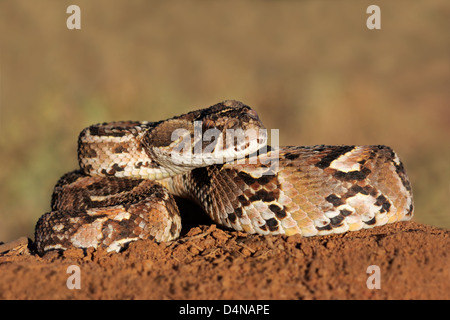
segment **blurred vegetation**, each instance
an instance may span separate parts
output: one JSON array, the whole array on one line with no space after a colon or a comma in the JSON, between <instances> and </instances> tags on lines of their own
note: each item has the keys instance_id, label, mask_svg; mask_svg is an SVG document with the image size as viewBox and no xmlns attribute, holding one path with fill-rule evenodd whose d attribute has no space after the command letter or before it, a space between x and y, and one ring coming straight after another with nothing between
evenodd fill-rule
<instances>
[{"instance_id":1,"label":"blurred vegetation","mask_svg":"<svg viewBox=\"0 0 450 320\"><path fill-rule=\"evenodd\" d=\"M0 240L7 241L23 235L33 237L34 226L39 216L48 211L52 187L61 175L77 167L76 152L77 136L81 129L93 123L116 120L159 120L227 99L238 99L253 107L268 128L280 128L280 145L343 144L383 144L391 146L400 154L413 185L417 222L450 228L450 92L449 29L450 3L446 0L414 1L376 1L381 8L382 30L371 31L366 28L366 9L372 1L132 1L128 2L43 0L36 2L21 0L1 0L0 6L0 143L2 164L0 170ZM75 2L81 9L81 30L68 30L66 8Z\"/></svg>"}]
</instances>

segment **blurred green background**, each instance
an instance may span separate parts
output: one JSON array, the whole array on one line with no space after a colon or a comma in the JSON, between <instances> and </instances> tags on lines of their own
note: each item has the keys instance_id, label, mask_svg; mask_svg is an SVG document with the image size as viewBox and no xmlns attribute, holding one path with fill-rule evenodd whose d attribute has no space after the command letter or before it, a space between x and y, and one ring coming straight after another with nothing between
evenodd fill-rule
<instances>
[{"instance_id":1,"label":"blurred green background","mask_svg":"<svg viewBox=\"0 0 450 320\"><path fill-rule=\"evenodd\" d=\"M122 1L1 0L0 5L0 143L1 156L0 177L0 241L8 241L23 235L33 237L34 226L39 216L49 210L52 188L61 175L77 166L76 146L78 133L92 123L116 120L159 120L227 99L240 100L256 109L267 128L280 128L280 145L345 144L383 144L391 146L400 154L412 182L416 206L415 221L450 228L450 36L450 2L446 0L416 1L376 1L381 8L381 30L368 30L366 8L375 1L354 0L339 1ZM81 30L68 30L66 9L72 3L81 7Z\"/></svg>"}]
</instances>

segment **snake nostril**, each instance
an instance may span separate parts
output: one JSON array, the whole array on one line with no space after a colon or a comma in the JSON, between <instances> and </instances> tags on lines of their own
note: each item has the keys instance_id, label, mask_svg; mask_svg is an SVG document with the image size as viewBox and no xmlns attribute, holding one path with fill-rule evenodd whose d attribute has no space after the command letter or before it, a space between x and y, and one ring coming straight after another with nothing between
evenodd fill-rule
<instances>
[{"instance_id":1,"label":"snake nostril","mask_svg":"<svg viewBox=\"0 0 450 320\"><path fill-rule=\"evenodd\" d=\"M252 109L249 109L247 113L247 114L251 119L258 120L259 122L259 117L256 111Z\"/></svg>"}]
</instances>

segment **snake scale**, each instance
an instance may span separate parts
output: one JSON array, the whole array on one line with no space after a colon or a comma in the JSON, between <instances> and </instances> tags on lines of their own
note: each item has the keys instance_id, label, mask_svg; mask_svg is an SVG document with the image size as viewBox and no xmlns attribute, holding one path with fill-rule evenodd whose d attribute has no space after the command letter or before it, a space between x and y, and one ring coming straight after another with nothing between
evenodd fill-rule
<instances>
[{"instance_id":1,"label":"snake scale","mask_svg":"<svg viewBox=\"0 0 450 320\"><path fill-rule=\"evenodd\" d=\"M123 121L93 125L81 131L78 142L78 154L80 169L67 173L57 182L52 196L51 211L43 215L37 222L35 236L38 252L42 254L50 250L64 250L70 248L104 248L108 251L119 251L133 241L152 238L156 241L169 241L180 237L181 219L174 196L188 198L200 205L213 221L225 227L250 233L313 236L359 230L413 218L413 204L411 186L403 166L396 153L388 146L292 146L273 148L267 145L267 134L256 112L241 102L228 100L210 107L158 122Z\"/></svg>"}]
</instances>

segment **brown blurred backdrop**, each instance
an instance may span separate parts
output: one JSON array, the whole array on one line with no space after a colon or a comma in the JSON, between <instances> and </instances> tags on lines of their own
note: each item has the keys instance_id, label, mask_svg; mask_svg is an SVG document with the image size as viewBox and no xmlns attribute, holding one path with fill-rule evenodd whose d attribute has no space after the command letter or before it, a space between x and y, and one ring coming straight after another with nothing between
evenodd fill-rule
<instances>
[{"instance_id":1,"label":"brown blurred backdrop","mask_svg":"<svg viewBox=\"0 0 450 320\"><path fill-rule=\"evenodd\" d=\"M280 145L345 144L383 144L391 146L400 154L412 182L416 207L415 221L450 228L450 61L450 3L446 0L416 1L146 1L121 1L1 0L0 5L0 146L1 153L0 179L0 241L8 241L23 235L33 237L34 226L39 216L49 210L52 187L61 175L77 167L76 150L77 136L81 129L93 123L116 120L159 120L227 99L238 99L256 109L267 128L280 128ZM381 8L381 30L368 30L366 8L376 2ZM72 3L81 7L81 30L68 30L66 9Z\"/></svg>"}]
</instances>

